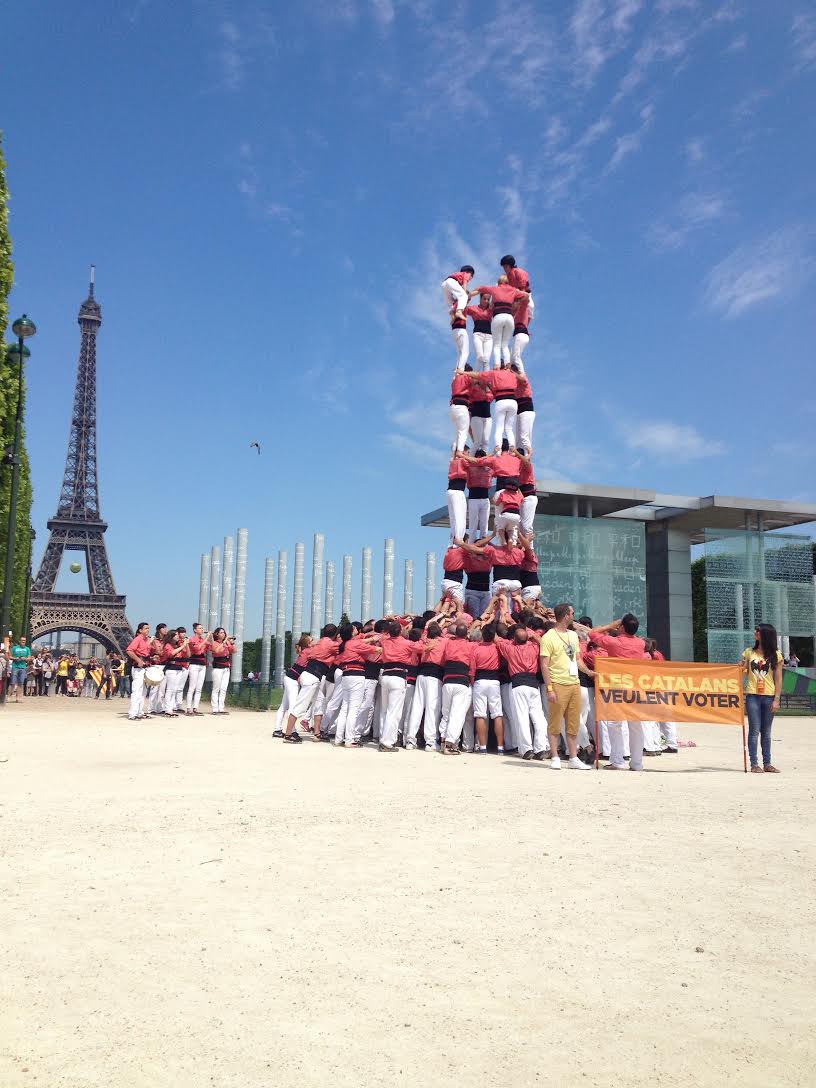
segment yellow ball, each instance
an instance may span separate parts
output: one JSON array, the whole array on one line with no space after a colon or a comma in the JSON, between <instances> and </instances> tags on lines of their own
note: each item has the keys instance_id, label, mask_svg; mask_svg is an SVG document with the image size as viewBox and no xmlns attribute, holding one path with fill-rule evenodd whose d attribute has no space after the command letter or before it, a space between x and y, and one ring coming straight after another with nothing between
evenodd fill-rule
<instances>
[{"instance_id":1,"label":"yellow ball","mask_svg":"<svg viewBox=\"0 0 816 1088\"><path fill-rule=\"evenodd\" d=\"M70 571L75 574L80 572L82 568L81 569L81 564L77 562L70 563Z\"/></svg>"}]
</instances>

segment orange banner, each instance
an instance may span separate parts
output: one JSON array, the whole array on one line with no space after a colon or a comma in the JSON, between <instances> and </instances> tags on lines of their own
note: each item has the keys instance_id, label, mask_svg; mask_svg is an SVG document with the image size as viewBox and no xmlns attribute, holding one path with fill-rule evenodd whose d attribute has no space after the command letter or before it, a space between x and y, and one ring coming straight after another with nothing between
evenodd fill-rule
<instances>
[{"instance_id":1,"label":"orange banner","mask_svg":"<svg viewBox=\"0 0 816 1088\"><path fill-rule=\"evenodd\" d=\"M706 723L738 726L743 724L743 688L741 666L731 665L610 658L595 656L596 717L600 720L620 721L624 720L669 721L684 723Z\"/></svg>"}]
</instances>

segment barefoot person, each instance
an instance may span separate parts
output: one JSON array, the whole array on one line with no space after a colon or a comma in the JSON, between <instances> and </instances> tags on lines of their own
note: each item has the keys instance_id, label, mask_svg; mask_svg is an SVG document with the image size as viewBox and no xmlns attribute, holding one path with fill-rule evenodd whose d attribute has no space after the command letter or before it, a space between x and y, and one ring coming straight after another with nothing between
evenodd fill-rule
<instances>
[{"instance_id":1,"label":"barefoot person","mask_svg":"<svg viewBox=\"0 0 816 1088\"><path fill-rule=\"evenodd\" d=\"M747 676L747 684L745 702L749 726L748 745L752 773L766 772L778 774L778 769L771 763L771 732L774 713L779 709L783 667L783 658L777 646L777 631L771 624L760 623L755 630L755 641L753 647L746 649L742 656L742 666ZM761 740L762 767L758 761L757 740Z\"/></svg>"}]
</instances>

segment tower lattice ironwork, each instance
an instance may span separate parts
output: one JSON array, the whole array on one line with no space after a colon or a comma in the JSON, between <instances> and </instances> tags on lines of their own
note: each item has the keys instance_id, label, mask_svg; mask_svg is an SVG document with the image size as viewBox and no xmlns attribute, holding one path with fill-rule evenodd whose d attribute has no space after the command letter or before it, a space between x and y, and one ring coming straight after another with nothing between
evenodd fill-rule
<instances>
[{"instance_id":1,"label":"tower lattice ironwork","mask_svg":"<svg viewBox=\"0 0 816 1088\"><path fill-rule=\"evenodd\" d=\"M56 631L75 631L90 635L108 648L123 651L133 635L126 616L126 597L116 593L104 539L107 523L101 519L98 489L96 435L96 336L102 320L101 308L94 296L94 271L92 267L88 298L81 305L78 316L81 335L76 384L65 468L56 515L46 523L50 535L31 593L31 626L32 640ZM62 593L54 590L65 551L84 552L89 586L89 593Z\"/></svg>"}]
</instances>

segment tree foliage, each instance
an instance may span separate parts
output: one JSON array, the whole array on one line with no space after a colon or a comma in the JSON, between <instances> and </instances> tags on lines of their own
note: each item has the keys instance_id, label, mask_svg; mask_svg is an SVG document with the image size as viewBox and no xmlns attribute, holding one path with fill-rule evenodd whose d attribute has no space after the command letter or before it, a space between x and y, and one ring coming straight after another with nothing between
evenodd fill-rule
<instances>
[{"instance_id":1,"label":"tree foliage","mask_svg":"<svg viewBox=\"0 0 816 1088\"><path fill-rule=\"evenodd\" d=\"M3 449L13 444L18 393L18 374L16 365L12 367L6 358L5 347L8 335L8 299L13 281L12 247L8 227L8 192L6 184L5 164L0 143L0 445ZM11 617L11 628L16 636L23 633L26 620L23 615L30 556L30 547L32 486L23 428L15 535L15 557ZM12 469L10 465L1 465L0 470L0 593L8 541L7 536ZM23 410L25 406L25 383L23 389Z\"/></svg>"}]
</instances>

